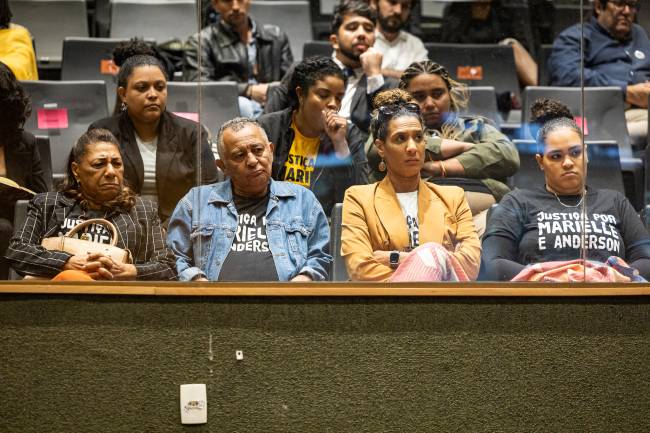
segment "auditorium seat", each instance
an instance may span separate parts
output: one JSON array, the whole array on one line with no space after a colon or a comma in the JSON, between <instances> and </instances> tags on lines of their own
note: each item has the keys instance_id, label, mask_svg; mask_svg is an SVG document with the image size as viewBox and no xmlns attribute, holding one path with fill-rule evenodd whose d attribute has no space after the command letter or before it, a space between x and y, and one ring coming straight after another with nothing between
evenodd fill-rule
<instances>
[{"instance_id":1,"label":"auditorium seat","mask_svg":"<svg viewBox=\"0 0 650 433\"><path fill-rule=\"evenodd\" d=\"M86 0L10 0L9 4L13 15L12 21L25 27L29 30L35 41L38 64L49 63L58 64L62 57L62 44L65 37L69 36L88 37L88 24Z\"/></svg>"},{"instance_id":2,"label":"auditorium seat","mask_svg":"<svg viewBox=\"0 0 650 433\"><path fill-rule=\"evenodd\" d=\"M43 169L46 186L48 191L52 191L54 185L53 181L52 164L52 158L51 154L50 141L49 137L45 136L39 135L35 136L36 140L36 144L38 148L40 156L42 169Z\"/></svg>"},{"instance_id":3,"label":"auditorium seat","mask_svg":"<svg viewBox=\"0 0 650 433\"><path fill-rule=\"evenodd\" d=\"M167 110L189 118L198 119L199 102L201 102L201 112L200 123L207 127L215 140L219 129L224 122L240 115L239 111L237 82L222 82L168 82ZM201 96L199 99L199 83L200 85Z\"/></svg>"},{"instance_id":4,"label":"auditorium seat","mask_svg":"<svg viewBox=\"0 0 650 433\"><path fill-rule=\"evenodd\" d=\"M590 187L598 189L613 189L625 195L624 181L621 171L621 164L619 154L619 148L616 141L586 141L588 160L587 183ZM544 184L544 172L540 170L535 158L537 151L537 143L533 140L513 140L519 153L520 159L520 168L512 178L514 186L518 188L532 189Z\"/></svg>"},{"instance_id":5,"label":"auditorium seat","mask_svg":"<svg viewBox=\"0 0 650 433\"><path fill-rule=\"evenodd\" d=\"M120 43L130 40L125 38L120 39L102 38L89 38L67 37L63 43L63 52L61 78L63 80L102 80L107 84L108 107L109 112L112 112L116 97L116 89L117 85L116 76L118 69L112 64L112 50Z\"/></svg>"},{"instance_id":6,"label":"auditorium seat","mask_svg":"<svg viewBox=\"0 0 650 433\"><path fill-rule=\"evenodd\" d=\"M188 37L196 33L199 29L199 24L197 16L197 6L195 1L191 0L111 0L111 11L110 38L125 38L138 37L156 40L160 44L176 39L185 42Z\"/></svg>"},{"instance_id":7,"label":"auditorium seat","mask_svg":"<svg viewBox=\"0 0 650 433\"><path fill-rule=\"evenodd\" d=\"M304 59L315 56L324 56L329 57L332 55L333 49L331 43L328 41L308 41L304 43L302 50L302 55Z\"/></svg>"},{"instance_id":8,"label":"auditorium seat","mask_svg":"<svg viewBox=\"0 0 650 433\"><path fill-rule=\"evenodd\" d=\"M487 86L475 87L469 87L469 103L467 108L460 113L464 114L477 116L481 116L493 121L497 128L500 128L501 120L497 107L496 93L494 87Z\"/></svg>"},{"instance_id":9,"label":"auditorium seat","mask_svg":"<svg viewBox=\"0 0 650 433\"><path fill-rule=\"evenodd\" d=\"M333 208L331 216L330 227L330 253L333 259L330 269L330 281L348 281L349 277L347 271L344 260L341 255L341 235L342 213L343 203L337 203Z\"/></svg>"},{"instance_id":10,"label":"auditorium seat","mask_svg":"<svg viewBox=\"0 0 650 433\"><path fill-rule=\"evenodd\" d=\"M493 86L498 94L508 92L514 95L516 99L520 100L519 84L515 67L513 51L511 47L497 44L462 44L440 43L425 43L430 59L444 66L453 78L470 86Z\"/></svg>"},{"instance_id":11,"label":"auditorium seat","mask_svg":"<svg viewBox=\"0 0 650 433\"><path fill-rule=\"evenodd\" d=\"M546 86L550 85L550 75L547 69L547 63L553 48L553 44L544 44L540 46L537 57L538 71L538 81L541 86Z\"/></svg>"},{"instance_id":12,"label":"auditorium seat","mask_svg":"<svg viewBox=\"0 0 650 433\"><path fill-rule=\"evenodd\" d=\"M52 157L52 168L54 180L59 181L65 172L66 164L69 151L78 138L84 133L92 122L108 116L106 86L104 81L23 81L22 85L31 98L33 111L24 128L33 134L48 136L50 140Z\"/></svg>"},{"instance_id":13,"label":"auditorium seat","mask_svg":"<svg viewBox=\"0 0 650 433\"><path fill-rule=\"evenodd\" d=\"M15 205L14 212L14 223L13 227L14 231L14 235L22 228L26 219L29 201L27 200L17 200ZM20 280L23 278L10 267L8 278L8 280Z\"/></svg>"},{"instance_id":14,"label":"auditorium seat","mask_svg":"<svg viewBox=\"0 0 650 433\"><path fill-rule=\"evenodd\" d=\"M250 3L250 13L253 17L263 23L274 24L280 27L280 29L286 33L289 39L294 60L299 62L302 58L302 49L305 42L313 39L310 9L309 2L293 0L281 1L257 0Z\"/></svg>"}]
</instances>

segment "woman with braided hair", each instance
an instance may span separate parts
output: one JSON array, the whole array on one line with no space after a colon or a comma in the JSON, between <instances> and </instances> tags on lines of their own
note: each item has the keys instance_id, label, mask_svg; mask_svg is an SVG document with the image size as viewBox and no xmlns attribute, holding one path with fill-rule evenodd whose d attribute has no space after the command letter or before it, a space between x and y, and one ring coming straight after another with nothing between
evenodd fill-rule
<instances>
[{"instance_id":1,"label":"woman with braided hair","mask_svg":"<svg viewBox=\"0 0 650 433\"><path fill-rule=\"evenodd\" d=\"M482 117L459 115L460 111L467 106L468 94L466 86L453 80L443 66L428 60L412 63L404 72L399 83L399 88L408 92L420 108L426 129L425 140L426 156L421 175L430 181L439 184L460 186L465 191L479 234L482 234L485 224L486 210L493 204L501 199L510 189L506 186L506 178L514 174L519 167L519 159L517 151L512 142L495 127L489 120ZM381 170L380 159L371 141L365 145L372 173L371 180L380 180L385 175Z\"/></svg>"}]
</instances>

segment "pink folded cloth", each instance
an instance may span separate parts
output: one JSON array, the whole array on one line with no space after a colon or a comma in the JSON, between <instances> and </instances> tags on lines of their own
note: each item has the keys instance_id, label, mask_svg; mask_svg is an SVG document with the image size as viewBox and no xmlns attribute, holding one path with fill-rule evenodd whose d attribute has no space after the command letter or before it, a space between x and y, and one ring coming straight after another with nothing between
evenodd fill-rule
<instances>
[{"instance_id":1,"label":"pink folded cloth","mask_svg":"<svg viewBox=\"0 0 650 433\"><path fill-rule=\"evenodd\" d=\"M510 281L552 282L645 282L636 269L631 268L625 261L617 257L612 256L604 263L596 261L579 259L567 261L553 261L533 264L528 266Z\"/></svg>"},{"instance_id":2,"label":"pink folded cloth","mask_svg":"<svg viewBox=\"0 0 650 433\"><path fill-rule=\"evenodd\" d=\"M391 277L390 282L458 281L468 281L470 280L457 259L451 254L441 245L431 242L422 245L412 251L408 258L402 262Z\"/></svg>"}]
</instances>

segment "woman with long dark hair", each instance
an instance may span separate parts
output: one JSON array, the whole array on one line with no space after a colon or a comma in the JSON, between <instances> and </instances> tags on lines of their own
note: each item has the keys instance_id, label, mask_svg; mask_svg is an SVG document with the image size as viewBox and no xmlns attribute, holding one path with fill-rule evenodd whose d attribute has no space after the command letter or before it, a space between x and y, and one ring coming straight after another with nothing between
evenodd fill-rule
<instances>
[{"instance_id":1,"label":"woman with long dark hair","mask_svg":"<svg viewBox=\"0 0 650 433\"><path fill-rule=\"evenodd\" d=\"M0 176L11 179L19 185L35 192L45 192L47 189L39 153L34 136L23 129L24 124L31 113L31 106L29 98L11 70L4 64L0 62ZM20 190L2 185L0 189L0 280L8 278L8 266L3 256L13 232L14 211L16 200L30 198L28 194Z\"/></svg>"}]
</instances>

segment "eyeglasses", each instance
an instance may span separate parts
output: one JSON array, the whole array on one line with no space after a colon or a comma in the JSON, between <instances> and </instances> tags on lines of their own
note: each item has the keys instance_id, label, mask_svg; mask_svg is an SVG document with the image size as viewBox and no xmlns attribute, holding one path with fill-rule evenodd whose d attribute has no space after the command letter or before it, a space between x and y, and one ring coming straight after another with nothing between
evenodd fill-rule
<instances>
[{"instance_id":1,"label":"eyeglasses","mask_svg":"<svg viewBox=\"0 0 650 433\"><path fill-rule=\"evenodd\" d=\"M616 8L621 9L622 9L626 6L629 6L631 10L632 9L637 11L639 10L641 6L641 2L638 0L609 0L609 3L613 4Z\"/></svg>"},{"instance_id":2,"label":"eyeglasses","mask_svg":"<svg viewBox=\"0 0 650 433\"><path fill-rule=\"evenodd\" d=\"M380 106L378 109L378 117L381 122L392 119L397 114L404 111L410 112L420 116L421 112L419 105L414 103L406 103L404 104L395 104L384 106Z\"/></svg>"}]
</instances>

